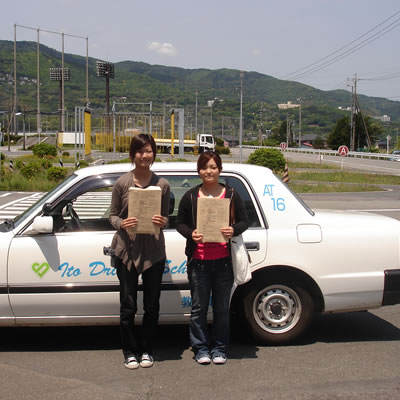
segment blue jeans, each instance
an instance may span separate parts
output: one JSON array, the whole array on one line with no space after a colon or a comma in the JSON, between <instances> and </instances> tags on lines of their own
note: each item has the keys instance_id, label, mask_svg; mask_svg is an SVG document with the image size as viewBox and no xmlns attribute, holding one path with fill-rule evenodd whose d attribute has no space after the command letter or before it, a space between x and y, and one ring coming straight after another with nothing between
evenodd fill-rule
<instances>
[{"instance_id":1,"label":"blue jeans","mask_svg":"<svg viewBox=\"0 0 400 400\"><path fill-rule=\"evenodd\" d=\"M230 257L226 258L213 260L202 260L192 259L188 266L188 275L191 291L192 302L190 332L190 338L192 347L197 357L211 353L212 356L225 355L227 346L229 342L230 330L230 296L234 280L232 266ZM212 336L211 341L208 332L207 314L210 301L210 293L212 297L213 317Z\"/></svg>"},{"instance_id":2,"label":"blue jeans","mask_svg":"<svg viewBox=\"0 0 400 400\"><path fill-rule=\"evenodd\" d=\"M117 274L120 281L120 329L122 349L124 357L134 356L139 355L145 352L151 354L153 353L153 340L158 322L160 305L159 304L162 278L165 265L165 259L153 265L142 274L144 316L141 335L135 325L135 315L137 311L138 273L134 265L129 272L126 266L121 263L117 266Z\"/></svg>"}]
</instances>

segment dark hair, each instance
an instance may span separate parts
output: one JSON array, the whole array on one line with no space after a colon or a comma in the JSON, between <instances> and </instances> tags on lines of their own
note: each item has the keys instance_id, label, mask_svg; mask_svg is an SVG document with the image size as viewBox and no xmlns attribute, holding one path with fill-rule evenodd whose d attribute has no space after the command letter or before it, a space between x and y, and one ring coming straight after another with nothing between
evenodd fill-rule
<instances>
[{"instance_id":1,"label":"dark hair","mask_svg":"<svg viewBox=\"0 0 400 400\"><path fill-rule=\"evenodd\" d=\"M137 152L145 146L145 145L150 144L153 152L154 157L153 162L154 162L156 156L157 150L157 148L154 140L152 136L150 135L141 133L134 136L131 141L129 152L129 156L132 162L133 162L136 152Z\"/></svg>"},{"instance_id":2,"label":"dark hair","mask_svg":"<svg viewBox=\"0 0 400 400\"><path fill-rule=\"evenodd\" d=\"M199 174L200 169L204 169L209 161L212 159L214 160L216 164L219 171L222 171L222 161L219 155L216 153L212 151L206 151L201 154L198 159L197 164L197 171Z\"/></svg>"}]
</instances>

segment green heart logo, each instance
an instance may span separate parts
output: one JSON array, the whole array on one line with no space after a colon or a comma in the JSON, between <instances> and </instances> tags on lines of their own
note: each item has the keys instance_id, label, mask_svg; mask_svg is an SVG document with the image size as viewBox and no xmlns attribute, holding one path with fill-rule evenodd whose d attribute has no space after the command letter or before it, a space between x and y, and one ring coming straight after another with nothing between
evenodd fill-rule
<instances>
[{"instance_id":1,"label":"green heart logo","mask_svg":"<svg viewBox=\"0 0 400 400\"><path fill-rule=\"evenodd\" d=\"M49 264L45 263L40 264L38 263L34 263L32 266L32 268L33 272L41 278L47 273L50 267Z\"/></svg>"}]
</instances>

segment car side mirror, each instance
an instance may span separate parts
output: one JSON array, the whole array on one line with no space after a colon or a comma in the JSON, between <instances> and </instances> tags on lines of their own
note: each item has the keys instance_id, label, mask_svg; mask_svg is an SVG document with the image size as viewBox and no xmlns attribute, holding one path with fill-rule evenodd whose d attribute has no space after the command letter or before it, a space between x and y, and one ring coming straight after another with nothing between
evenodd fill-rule
<instances>
[{"instance_id":1,"label":"car side mirror","mask_svg":"<svg viewBox=\"0 0 400 400\"><path fill-rule=\"evenodd\" d=\"M50 203L45 203L42 208L43 215L45 216L49 216L52 210Z\"/></svg>"},{"instance_id":2,"label":"car side mirror","mask_svg":"<svg viewBox=\"0 0 400 400\"><path fill-rule=\"evenodd\" d=\"M25 232L26 233L30 234L51 233L53 232L53 217L49 216L42 215L34 218L33 222L30 226Z\"/></svg>"}]
</instances>

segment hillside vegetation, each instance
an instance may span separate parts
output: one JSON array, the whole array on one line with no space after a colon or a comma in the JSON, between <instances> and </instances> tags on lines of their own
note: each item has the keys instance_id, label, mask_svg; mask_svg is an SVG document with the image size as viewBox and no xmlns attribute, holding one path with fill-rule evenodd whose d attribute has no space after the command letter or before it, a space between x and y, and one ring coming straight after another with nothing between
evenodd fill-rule
<instances>
[{"instance_id":1,"label":"hillside vegetation","mask_svg":"<svg viewBox=\"0 0 400 400\"><path fill-rule=\"evenodd\" d=\"M220 134L222 116L227 123L225 134L231 134L239 116L240 90L239 71L230 69L209 70L205 69L187 69L148 64L134 61L124 61L115 64L115 78L110 83L110 97L126 97L128 102L139 103L152 101L154 114L176 106L185 107L186 115L194 114L195 94L198 90L199 120L210 119L210 109L207 105L207 100L216 99L213 108L213 128L216 135ZM337 106L348 107L351 102L351 94L346 90L323 91L300 83L282 80L255 72L246 72L243 83L243 97L244 127L246 132L257 132L259 127L265 129L276 129L282 121L286 121L287 117L298 123L298 109L286 110L279 110L276 104L291 101L295 103L297 98L302 97L302 134L315 133L326 137L333 128L337 120L348 114L348 111L339 110ZM34 110L36 106L36 42L17 42L17 91L19 112L25 105L27 110ZM59 84L49 80L49 67L61 67L61 53L41 44L40 51L41 111L49 113L57 113L59 101ZM75 106L85 106L85 74L86 58L66 53L64 57L65 66L70 68L71 81L65 82L65 107L72 114ZM13 41L0 41L0 110L9 110L12 104L13 78ZM391 116L392 121L400 123L400 103L382 98L375 98L360 95L359 100L364 113L373 116L386 114ZM89 58L89 94L90 106L95 109L105 110L105 80L96 76L96 59Z\"/></svg>"}]
</instances>

